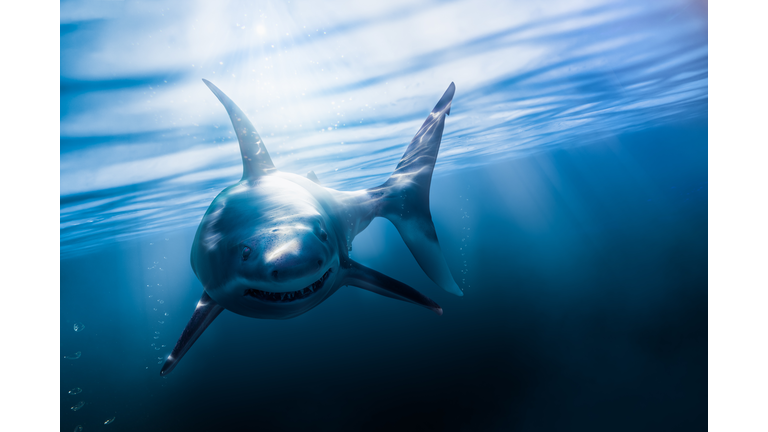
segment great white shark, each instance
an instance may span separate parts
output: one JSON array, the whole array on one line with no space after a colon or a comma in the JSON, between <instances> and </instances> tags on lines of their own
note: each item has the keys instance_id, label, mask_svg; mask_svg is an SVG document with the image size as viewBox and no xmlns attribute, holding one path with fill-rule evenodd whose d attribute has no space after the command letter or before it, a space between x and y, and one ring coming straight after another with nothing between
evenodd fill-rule
<instances>
[{"instance_id":1,"label":"great white shark","mask_svg":"<svg viewBox=\"0 0 768 432\"><path fill-rule=\"evenodd\" d=\"M441 251L429 207L429 189L446 119L456 87L451 83L410 143L392 175L381 186L350 192L323 187L312 171L306 177L277 170L260 136L240 108L210 81L203 80L227 110L238 139L243 163L243 175L240 181L222 191L209 206L198 227L191 250L191 265L204 290L191 318L161 370L161 376L170 373L206 328L225 309L244 316L266 319L286 319L300 315L317 306L343 286L354 286L388 297L421 305L442 316L442 308L412 287L353 261L349 256L353 239L376 217L383 217L392 222L420 266L430 279L446 291L459 296L464 295L455 282Z\"/></svg>"}]
</instances>

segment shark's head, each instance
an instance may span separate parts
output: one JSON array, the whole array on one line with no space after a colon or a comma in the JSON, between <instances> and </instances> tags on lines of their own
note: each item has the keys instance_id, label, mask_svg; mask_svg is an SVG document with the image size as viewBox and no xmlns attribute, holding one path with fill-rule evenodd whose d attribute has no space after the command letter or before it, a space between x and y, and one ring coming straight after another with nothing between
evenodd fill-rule
<instances>
[{"instance_id":1,"label":"shark's head","mask_svg":"<svg viewBox=\"0 0 768 432\"><path fill-rule=\"evenodd\" d=\"M226 309L245 316L276 319L289 318L305 312L318 305L337 288L334 284L339 271L338 236L324 209L311 194L294 183L266 175L255 182L242 182L222 192L212 203L199 228L192 251L192 266L211 298Z\"/></svg>"}]
</instances>

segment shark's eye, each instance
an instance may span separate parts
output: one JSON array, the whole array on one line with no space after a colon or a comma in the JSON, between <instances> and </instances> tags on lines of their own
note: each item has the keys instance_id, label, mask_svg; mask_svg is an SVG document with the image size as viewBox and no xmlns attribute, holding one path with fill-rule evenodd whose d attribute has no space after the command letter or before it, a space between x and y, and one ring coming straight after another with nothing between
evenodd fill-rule
<instances>
[{"instance_id":1,"label":"shark's eye","mask_svg":"<svg viewBox=\"0 0 768 432\"><path fill-rule=\"evenodd\" d=\"M242 258L244 261L247 260L251 252L251 249L247 246L243 248L242 254Z\"/></svg>"}]
</instances>

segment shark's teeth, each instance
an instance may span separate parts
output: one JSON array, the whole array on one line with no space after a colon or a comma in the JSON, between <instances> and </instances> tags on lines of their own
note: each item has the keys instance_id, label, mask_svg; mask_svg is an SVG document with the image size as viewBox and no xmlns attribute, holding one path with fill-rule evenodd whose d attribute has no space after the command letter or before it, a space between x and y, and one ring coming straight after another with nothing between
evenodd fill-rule
<instances>
[{"instance_id":1,"label":"shark's teeth","mask_svg":"<svg viewBox=\"0 0 768 432\"><path fill-rule=\"evenodd\" d=\"M303 289L291 292L272 292L249 288L244 291L244 296L250 296L264 301L277 302L289 302L306 298L321 289L331 273L331 269L328 269L321 277L321 278Z\"/></svg>"}]
</instances>

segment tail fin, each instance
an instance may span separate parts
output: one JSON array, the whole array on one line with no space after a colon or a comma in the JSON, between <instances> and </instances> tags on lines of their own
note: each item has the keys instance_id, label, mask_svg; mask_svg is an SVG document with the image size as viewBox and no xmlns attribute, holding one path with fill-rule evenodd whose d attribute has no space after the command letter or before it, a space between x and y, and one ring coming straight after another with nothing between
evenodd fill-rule
<instances>
[{"instance_id":1,"label":"tail fin","mask_svg":"<svg viewBox=\"0 0 768 432\"><path fill-rule=\"evenodd\" d=\"M420 266L433 281L445 290L459 296L464 295L453 279L439 245L429 207L429 193L432 175L442 137L446 117L450 112L451 103L456 86L452 83L434 108L410 143L393 174L382 186L368 190L372 195L381 197L380 215L390 220L395 226Z\"/></svg>"}]
</instances>

